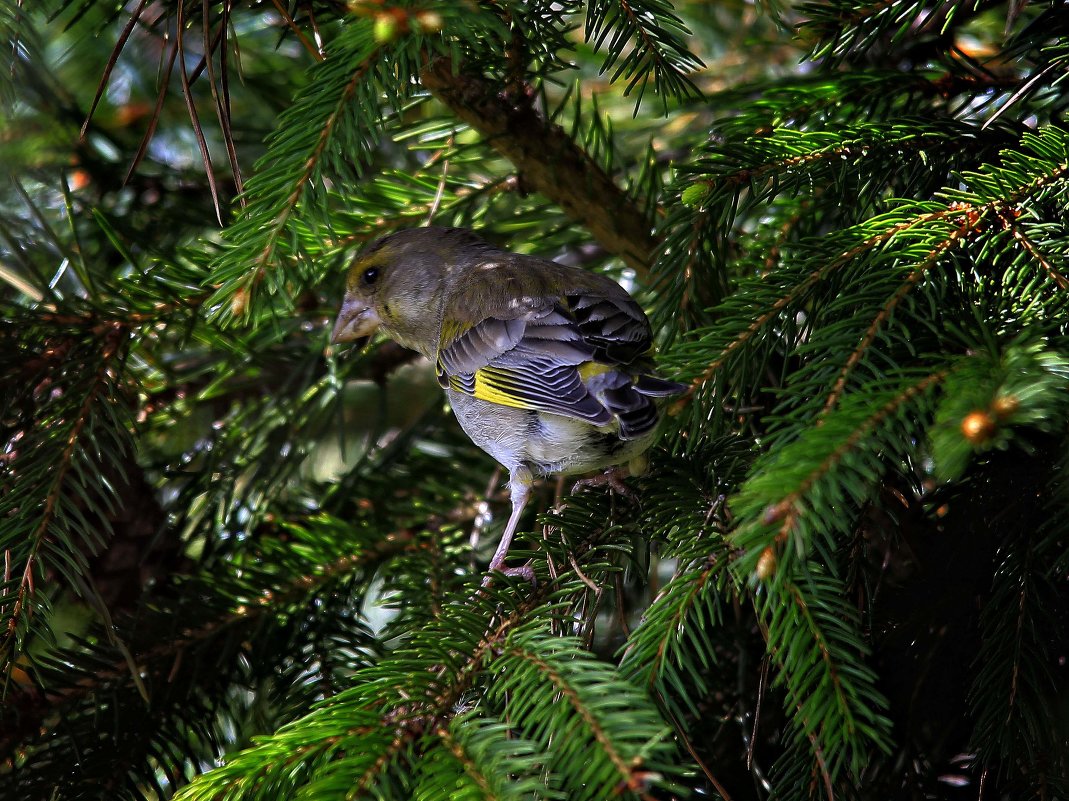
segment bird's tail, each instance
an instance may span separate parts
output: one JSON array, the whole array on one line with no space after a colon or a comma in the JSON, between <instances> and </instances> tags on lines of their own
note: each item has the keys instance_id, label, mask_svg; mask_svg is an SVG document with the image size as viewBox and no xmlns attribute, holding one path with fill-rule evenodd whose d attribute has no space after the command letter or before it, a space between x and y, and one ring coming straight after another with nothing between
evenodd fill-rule
<instances>
[{"instance_id":1,"label":"bird's tail","mask_svg":"<svg viewBox=\"0 0 1069 801\"><path fill-rule=\"evenodd\" d=\"M659 418L659 409L654 399L681 393L686 389L686 385L649 375L632 376L619 371L613 371L602 375L588 384L597 398L616 418L619 425L618 436L624 440L638 439L652 431L657 425Z\"/></svg>"},{"instance_id":2,"label":"bird's tail","mask_svg":"<svg viewBox=\"0 0 1069 801\"><path fill-rule=\"evenodd\" d=\"M678 382L670 381L649 375L639 375L632 386L636 392L648 397L667 397L684 392L688 385Z\"/></svg>"}]
</instances>

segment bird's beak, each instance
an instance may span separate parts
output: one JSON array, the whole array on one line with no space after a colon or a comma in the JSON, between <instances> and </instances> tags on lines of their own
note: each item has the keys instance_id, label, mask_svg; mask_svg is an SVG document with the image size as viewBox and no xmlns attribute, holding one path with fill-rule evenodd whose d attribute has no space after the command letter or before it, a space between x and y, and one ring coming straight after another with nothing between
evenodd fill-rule
<instances>
[{"instance_id":1,"label":"bird's beak","mask_svg":"<svg viewBox=\"0 0 1069 801\"><path fill-rule=\"evenodd\" d=\"M380 325L381 321L375 310L363 301L350 297L346 297L339 312L330 340L332 344L347 342L370 336Z\"/></svg>"}]
</instances>

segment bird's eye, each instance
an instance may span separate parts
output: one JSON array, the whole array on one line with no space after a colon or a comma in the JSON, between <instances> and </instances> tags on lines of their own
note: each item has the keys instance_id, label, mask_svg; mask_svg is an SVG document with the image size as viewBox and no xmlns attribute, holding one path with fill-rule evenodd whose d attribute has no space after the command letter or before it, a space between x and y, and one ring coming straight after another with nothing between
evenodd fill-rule
<instances>
[{"instance_id":1,"label":"bird's eye","mask_svg":"<svg viewBox=\"0 0 1069 801\"><path fill-rule=\"evenodd\" d=\"M363 272L361 279L362 284L369 286L374 284L378 280L380 273L379 269L376 267L370 267Z\"/></svg>"}]
</instances>

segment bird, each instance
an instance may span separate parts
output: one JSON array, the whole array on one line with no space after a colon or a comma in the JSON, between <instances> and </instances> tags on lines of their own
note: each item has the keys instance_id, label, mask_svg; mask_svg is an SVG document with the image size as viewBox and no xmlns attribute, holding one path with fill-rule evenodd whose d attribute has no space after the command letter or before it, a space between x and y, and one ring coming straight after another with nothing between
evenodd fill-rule
<instances>
[{"instance_id":1,"label":"bird","mask_svg":"<svg viewBox=\"0 0 1069 801\"><path fill-rule=\"evenodd\" d=\"M356 256L348 270L344 297L330 337L333 344L364 341L377 331L430 360L456 418L469 439L508 470L511 513L484 580L484 588L496 571L516 575L525 569L505 569L505 559L537 477L586 474L639 462L657 438L660 419L659 400L683 392L687 386L655 375L651 326L641 307L620 284L600 273L498 248L467 228L426 227L402 229L377 239Z\"/></svg>"}]
</instances>

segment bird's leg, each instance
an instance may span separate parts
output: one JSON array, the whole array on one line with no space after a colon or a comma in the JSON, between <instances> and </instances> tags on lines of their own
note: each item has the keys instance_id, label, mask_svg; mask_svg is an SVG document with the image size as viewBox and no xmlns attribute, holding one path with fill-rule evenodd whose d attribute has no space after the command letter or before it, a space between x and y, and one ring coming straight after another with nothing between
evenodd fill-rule
<instances>
[{"instance_id":1,"label":"bird's leg","mask_svg":"<svg viewBox=\"0 0 1069 801\"><path fill-rule=\"evenodd\" d=\"M490 563L487 575L482 584L485 588L492 580L492 575L495 571L512 572L504 569L504 563L512 540L518 527L519 521L528 499L534 480L530 469L525 465L521 464L511 470L509 483L512 507L512 511L497 549ZM516 573L526 576L529 580L533 579L533 572L520 568Z\"/></svg>"},{"instance_id":2,"label":"bird's leg","mask_svg":"<svg viewBox=\"0 0 1069 801\"><path fill-rule=\"evenodd\" d=\"M475 553L478 547L480 536L491 518L489 511L489 502L500 480L502 469L499 465L492 475L483 497L476 506L477 512L469 539L471 549L470 568L475 569Z\"/></svg>"},{"instance_id":3,"label":"bird's leg","mask_svg":"<svg viewBox=\"0 0 1069 801\"><path fill-rule=\"evenodd\" d=\"M526 497L519 500L513 494L512 505L512 512L495 553L488 568L490 572L502 569L510 546L518 525L519 520L526 503Z\"/></svg>"}]
</instances>

